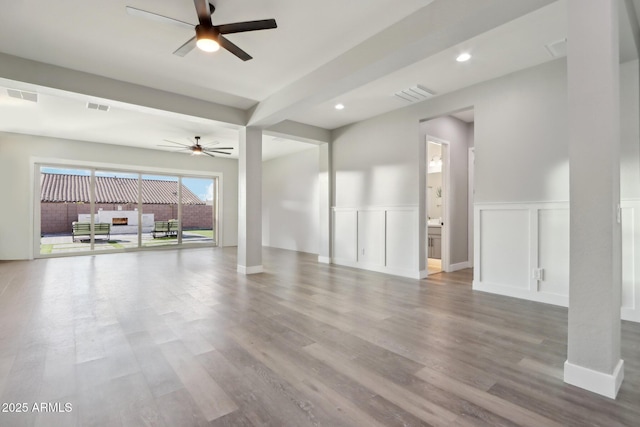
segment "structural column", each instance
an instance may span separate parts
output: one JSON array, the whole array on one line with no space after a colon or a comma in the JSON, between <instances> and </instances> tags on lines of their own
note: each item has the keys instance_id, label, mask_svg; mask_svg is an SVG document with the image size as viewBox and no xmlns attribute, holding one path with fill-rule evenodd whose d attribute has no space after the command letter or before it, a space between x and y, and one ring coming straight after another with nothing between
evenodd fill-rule
<instances>
[{"instance_id":1,"label":"structural column","mask_svg":"<svg viewBox=\"0 0 640 427\"><path fill-rule=\"evenodd\" d=\"M319 146L319 167L318 171L319 203L319 243L318 262L327 263L331 263L331 207L332 203L330 154L330 144L328 143Z\"/></svg>"},{"instance_id":2,"label":"structural column","mask_svg":"<svg viewBox=\"0 0 640 427\"><path fill-rule=\"evenodd\" d=\"M569 140L570 175L570 287L568 329L568 359L565 363L564 378L566 382L611 398L615 398L623 378L623 362L620 356L621 264L620 181L619 49L618 34L618 0L601 0L595 1L569 0L568 64Z\"/></svg>"},{"instance_id":3,"label":"structural column","mask_svg":"<svg viewBox=\"0 0 640 427\"><path fill-rule=\"evenodd\" d=\"M245 127L240 132L239 144L238 211L238 254L237 259L238 265L237 269L239 273L248 274L259 273L263 271L262 260L262 130L254 127Z\"/></svg>"}]
</instances>

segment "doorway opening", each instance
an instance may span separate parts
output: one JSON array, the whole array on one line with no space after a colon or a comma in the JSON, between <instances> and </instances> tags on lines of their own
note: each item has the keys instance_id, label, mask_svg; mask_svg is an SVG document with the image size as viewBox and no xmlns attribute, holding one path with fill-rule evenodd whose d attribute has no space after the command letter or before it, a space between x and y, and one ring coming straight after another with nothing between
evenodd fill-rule
<instances>
[{"instance_id":1,"label":"doorway opening","mask_svg":"<svg viewBox=\"0 0 640 427\"><path fill-rule=\"evenodd\" d=\"M428 275L448 271L447 227L449 171L449 142L431 136L427 136L426 142L427 146L427 176L426 180L427 194L427 246L426 250Z\"/></svg>"},{"instance_id":2,"label":"doorway opening","mask_svg":"<svg viewBox=\"0 0 640 427\"><path fill-rule=\"evenodd\" d=\"M467 109L423 121L420 125L421 137L420 176L420 255L419 260L422 278L437 272L449 273L472 267L473 250L474 246L473 237L473 183L474 179L473 160L474 151L469 149L475 146L474 109Z\"/></svg>"}]
</instances>

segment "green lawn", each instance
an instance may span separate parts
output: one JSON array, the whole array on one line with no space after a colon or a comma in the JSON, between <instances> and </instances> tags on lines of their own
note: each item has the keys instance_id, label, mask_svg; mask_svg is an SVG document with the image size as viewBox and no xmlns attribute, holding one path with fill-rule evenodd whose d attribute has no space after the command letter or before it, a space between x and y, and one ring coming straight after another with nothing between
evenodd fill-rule
<instances>
[{"instance_id":1,"label":"green lawn","mask_svg":"<svg viewBox=\"0 0 640 427\"><path fill-rule=\"evenodd\" d=\"M184 230L185 233L188 233L200 235L206 237L213 238L213 230Z\"/></svg>"}]
</instances>

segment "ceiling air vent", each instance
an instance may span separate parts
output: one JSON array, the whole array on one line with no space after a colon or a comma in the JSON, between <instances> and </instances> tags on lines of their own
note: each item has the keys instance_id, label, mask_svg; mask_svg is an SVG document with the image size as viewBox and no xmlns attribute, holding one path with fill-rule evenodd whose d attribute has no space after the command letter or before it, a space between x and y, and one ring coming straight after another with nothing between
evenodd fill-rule
<instances>
[{"instance_id":1,"label":"ceiling air vent","mask_svg":"<svg viewBox=\"0 0 640 427\"><path fill-rule=\"evenodd\" d=\"M563 57L567 55L567 40L566 38L559 40L550 43L545 46L547 50L553 58L558 58Z\"/></svg>"},{"instance_id":2,"label":"ceiling air vent","mask_svg":"<svg viewBox=\"0 0 640 427\"><path fill-rule=\"evenodd\" d=\"M99 104L90 102L87 103L87 108L89 109L103 111L109 111L110 107L111 106Z\"/></svg>"},{"instance_id":3,"label":"ceiling air vent","mask_svg":"<svg viewBox=\"0 0 640 427\"><path fill-rule=\"evenodd\" d=\"M14 98L21 99L33 102L38 102L38 94L33 92L28 92L20 90L14 89L7 89L8 94L9 96Z\"/></svg>"},{"instance_id":4,"label":"ceiling air vent","mask_svg":"<svg viewBox=\"0 0 640 427\"><path fill-rule=\"evenodd\" d=\"M428 99L434 96L435 93L420 85L415 85L415 86L399 91L394 94L395 96L404 100L405 101L413 103L420 102Z\"/></svg>"}]
</instances>

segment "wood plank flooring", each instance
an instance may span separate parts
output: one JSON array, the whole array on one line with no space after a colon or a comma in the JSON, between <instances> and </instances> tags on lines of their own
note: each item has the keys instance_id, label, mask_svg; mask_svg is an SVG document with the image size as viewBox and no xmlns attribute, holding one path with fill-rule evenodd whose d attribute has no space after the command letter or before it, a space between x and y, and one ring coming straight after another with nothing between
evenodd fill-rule
<instances>
[{"instance_id":1,"label":"wood plank flooring","mask_svg":"<svg viewBox=\"0 0 640 427\"><path fill-rule=\"evenodd\" d=\"M0 404L27 404L27 412L0 412L0 426L512 426L640 426L640 324L623 322L623 357L625 361L625 380L616 402L562 383L562 369L566 356L567 309L471 291L471 270L431 275L428 280L412 280L337 266L318 264L315 256L276 249L264 249L265 273L247 277L236 273L236 248L202 248L36 260L0 262ZM45 410L33 411L33 404L49 403Z\"/></svg>"}]
</instances>

